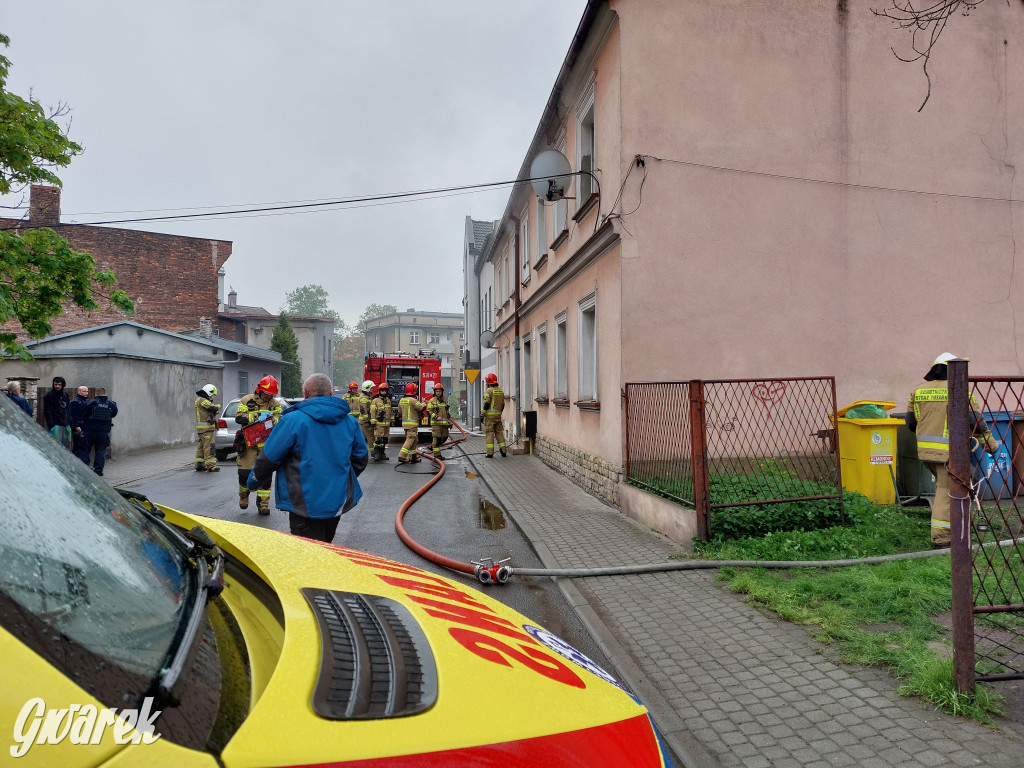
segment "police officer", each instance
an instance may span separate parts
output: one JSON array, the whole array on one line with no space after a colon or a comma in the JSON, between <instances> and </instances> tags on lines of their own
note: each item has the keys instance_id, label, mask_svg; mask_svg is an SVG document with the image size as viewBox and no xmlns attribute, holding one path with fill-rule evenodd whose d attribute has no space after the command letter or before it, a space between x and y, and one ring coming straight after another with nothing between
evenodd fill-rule
<instances>
[{"instance_id":1,"label":"police officer","mask_svg":"<svg viewBox=\"0 0 1024 768\"><path fill-rule=\"evenodd\" d=\"M83 414L90 401L88 396L89 390L88 386L83 385L78 387L76 395L69 403L70 424L72 429L73 446L71 451L88 466L90 458L89 444L84 432L84 421Z\"/></svg>"},{"instance_id":2,"label":"police officer","mask_svg":"<svg viewBox=\"0 0 1024 768\"><path fill-rule=\"evenodd\" d=\"M83 434L87 444L85 456L87 461L89 453L93 453L93 469L96 475L102 476L105 464L106 453L110 445L110 436L113 418L117 416L118 410L117 404L108 398L105 388L99 387L95 389L96 395L85 407L82 414L82 424Z\"/></svg>"},{"instance_id":3,"label":"police officer","mask_svg":"<svg viewBox=\"0 0 1024 768\"><path fill-rule=\"evenodd\" d=\"M370 419L374 432L374 440L372 446L372 458L376 461L388 461L389 459L385 452L393 419L393 410L390 397L389 385L385 382L379 386L377 395L371 400L370 409Z\"/></svg>"},{"instance_id":4,"label":"police officer","mask_svg":"<svg viewBox=\"0 0 1024 768\"><path fill-rule=\"evenodd\" d=\"M483 410L486 447L486 458L492 458L496 441L502 457L507 456L503 426L501 416L505 401L504 391L498 386L498 380L496 374L490 373L484 378L487 385L483 398Z\"/></svg>"},{"instance_id":5,"label":"police officer","mask_svg":"<svg viewBox=\"0 0 1024 768\"><path fill-rule=\"evenodd\" d=\"M906 422L910 431L916 432L918 456L935 478L936 488L931 510L931 537L934 548L950 546L949 483L946 463L949 456L949 432L947 420L948 388L948 361L960 359L951 353L944 353L937 358L924 378L927 383L917 387L910 397ZM1000 444L993 437L972 392L968 401L969 419L973 433L989 454L996 454Z\"/></svg>"},{"instance_id":6,"label":"police officer","mask_svg":"<svg viewBox=\"0 0 1024 768\"><path fill-rule=\"evenodd\" d=\"M368 447L373 446L375 441L375 432L374 427L371 423L371 402L375 385L373 381L369 380L365 380L360 387L358 420Z\"/></svg>"},{"instance_id":7,"label":"police officer","mask_svg":"<svg viewBox=\"0 0 1024 768\"><path fill-rule=\"evenodd\" d=\"M212 384L208 384L196 392L197 397L194 404L196 419L197 441L197 447L195 459L195 471L219 471L216 458L212 449L216 428L216 415L220 409L220 404L214 403L211 399L217 396L217 388Z\"/></svg>"},{"instance_id":8,"label":"police officer","mask_svg":"<svg viewBox=\"0 0 1024 768\"><path fill-rule=\"evenodd\" d=\"M279 391L279 383L274 377L269 375L262 378L253 394L247 395L241 399L236 412L235 421L244 428L258 422L270 422L271 426L277 423L283 411L283 404L277 398ZM247 486L247 479L265 443L265 439L254 446L248 448L242 440L238 447L242 449L237 455L236 463L239 486L239 507L247 510L249 502L249 490ZM272 482L272 475L256 489L258 515L268 515Z\"/></svg>"},{"instance_id":9,"label":"police officer","mask_svg":"<svg viewBox=\"0 0 1024 768\"><path fill-rule=\"evenodd\" d=\"M427 403L427 410L430 417L432 434L432 450L434 458L441 459L441 447L447 440L449 436L450 422L449 407L444 396L444 387L439 383L434 386L432 399Z\"/></svg>"},{"instance_id":10,"label":"police officer","mask_svg":"<svg viewBox=\"0 0 1024 768\"><path fill-rule=\"evenodd\" d=\"M418 437L418 429L422 414L427 405L416 398L418 386L415 382L408 382L405 387L405 396L398 403L399 413L405 433L405 440L400 452L399 463L415 463L421 460L416 451L416 445Z\"/></svg>"}]
</instances>

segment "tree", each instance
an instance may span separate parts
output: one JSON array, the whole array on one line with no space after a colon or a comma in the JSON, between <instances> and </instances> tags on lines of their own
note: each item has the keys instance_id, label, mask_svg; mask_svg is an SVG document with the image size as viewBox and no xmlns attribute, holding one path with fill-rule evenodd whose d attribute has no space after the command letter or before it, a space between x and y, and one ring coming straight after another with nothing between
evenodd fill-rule
<instances>
[{"instance_id":1,"label":"tree","mask_svg":"<svg viewBox=\"0 0 1024 768\"><path fill-rule=\"evenodd\" d=\"M366 323L370 320L390 314L397 313L397 307L394 305L385 305L374 303L368 305L359 319L357 325L360 333L365 333Z\"/></svg>"},{"instance_id":2,"label":"tree","mask_svg":"<svg viewBox=\"0 0 1024 768\"><path fill-rule=\"evenodd\" d=\"M308 284L287 293L285 297L286 304L285 311L294 316L331 318L337 323L341 319L339 314L334 310L330 308L328 303L329 299L328 292L322 286L315 284Z\"/></svg>"},{"instance_id":3,"label":"tree","mask_svg":"<svg viewBox=\"0 0 1024 768\"><path fill-rule=\"evenodd\" d=\"M347 335L342 339L341 343L335 345L333 371L334 383L344 389L349 381L362 381L364 372L364 347L361 336Z\"/></svg>"},{"instance_id":4,"label":"tree","mask_svg":"<svg viewBox=\"0 0 1024 768\"><path fill-rule=\"evenodd\" d=\"M111 290L117 281L111 270L96 271L92 255L71 249L67 240L48 228L25 230L21 236L8 231L0 231L0 326L15 320L31 338L42 338L53 330L49 320L62 314L68 301L87 311L100 308L94 297L98 286L107 291L106 298L115 307L127 313L134 313L134 307L124 290ZM0 194L9 194L35 182L46 182L60 186L60 180L50 168L66 166L83 148L69 139L54 119L66 113L66 107L60 106L48 117L38 101L24 99L6 90L10 60L0 54ZM0 354L11 355L27 360L33 357L22 344L16 342L17 333L0 332ZM0 44L7 48L11 40L0 33Z\"/></svg>"},{"instance_id":5,"label":"tree","mask_svg":"<svg viewBox=\"0 0 1024 768\"><path fill-rule=\"evenodd\" d=\"M927 93L918 111L922 110L931 96L931 78L927 68L933 49L953 14L959 11L964 17L985 0L931 0L921 4L919 8L914 6L915 0L891 0L891 6L879 11L871 9L874 15L889 19L899 28L911 30L911 48L914 55L907 57L901 56L891 47L894 56L901 61L909 63L921 61L927 84Z\"/></svg>"},{"instance_id":6,"label":"tree","mask_svg":"<svg viewBox=\"0 0 1024 768\"><path fill-rule=\"evenodd\" d=\"M286 313L282 312L273 331L270 344L270 349L280 353L282 357L282 370L281 397L301 397L303 377L298 352L298 341Z\"/></svg>"}]
</instances>

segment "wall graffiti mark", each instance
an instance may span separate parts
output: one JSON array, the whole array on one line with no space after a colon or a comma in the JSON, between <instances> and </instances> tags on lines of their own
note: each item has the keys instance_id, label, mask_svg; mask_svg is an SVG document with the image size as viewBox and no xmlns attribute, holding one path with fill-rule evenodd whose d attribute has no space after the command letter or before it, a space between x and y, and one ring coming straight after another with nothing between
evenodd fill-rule
<instances>
[{"instance_id":1,"label":"wall graffiti mark","mask_svg":"<svg viewBox=\"0 0 1024 768\"><path fill-rule=\"evenodd\" d=\"M786 391L786 382L782 381L775 381L767 384L763 383L757 383L752 387L751 396L763 405L769 417L771 418L772 406L782 401Z\"/></svg>"}]
</instances>

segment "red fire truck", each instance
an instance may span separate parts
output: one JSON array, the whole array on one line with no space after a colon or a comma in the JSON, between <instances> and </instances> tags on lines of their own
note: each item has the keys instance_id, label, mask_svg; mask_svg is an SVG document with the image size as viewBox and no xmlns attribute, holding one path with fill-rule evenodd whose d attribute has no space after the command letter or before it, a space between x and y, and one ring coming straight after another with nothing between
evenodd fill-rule
<instances>
[{"instance_id":1,"label":"red fire truck","mask_svg":"<svg viewBox=\"0 0 1024 768\"><path fill-rule=\"evenodd\" d=\"M427 402L433 395L434 386L441 382L441 360L439 356L427 353L417 355L401 352L379 354L371 353L366 356L364 366L364 378L373 382L377 386L386 381L389 386L394 416L393 426L400 427L401 421L398 411L398 402L405 394L405 385L411 382L418 384L418 398ZM425 411L420 428L429 431L430 425Z\"/></svg>"}]
</instances>

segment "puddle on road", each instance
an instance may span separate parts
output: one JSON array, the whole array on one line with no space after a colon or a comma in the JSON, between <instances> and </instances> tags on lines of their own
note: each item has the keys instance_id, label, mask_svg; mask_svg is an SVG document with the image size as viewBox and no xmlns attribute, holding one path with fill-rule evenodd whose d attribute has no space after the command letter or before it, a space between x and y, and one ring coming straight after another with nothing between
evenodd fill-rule
<instances>
[{"instance_id":1,"label":"puddle on road","mask_svg":"<svg viewBox=\"0 0 1024 768\"><path fill-rule=\"evenodd\" d=\"M480 504L481 513L480 517L482 527L489 530L497 530L504 529L506 525L502 510L487 500L482 498Z\"/></svg>"}]
</instances>

